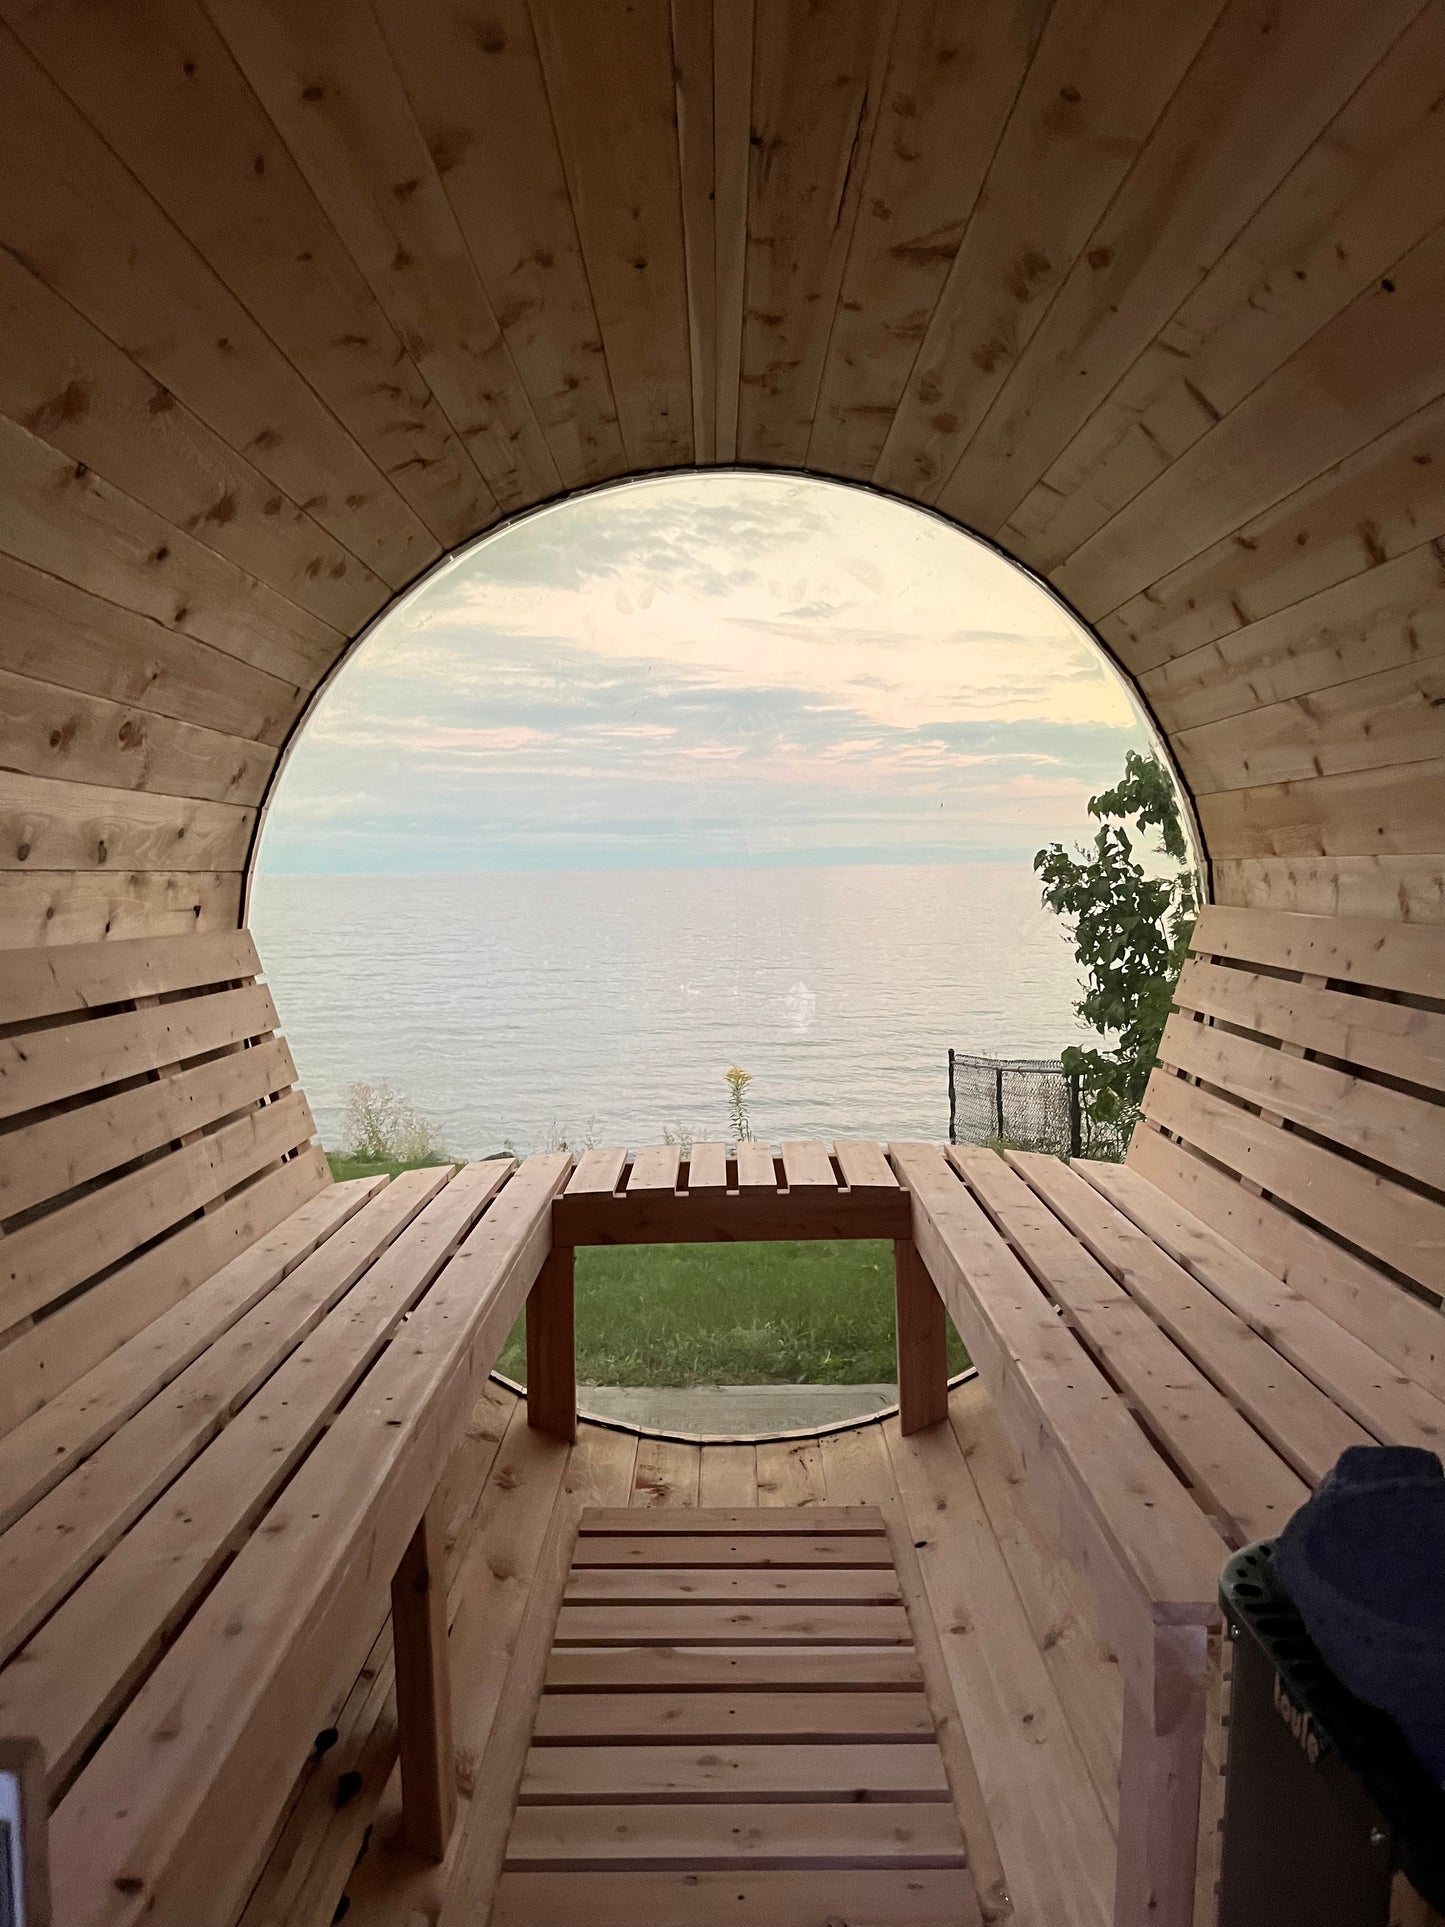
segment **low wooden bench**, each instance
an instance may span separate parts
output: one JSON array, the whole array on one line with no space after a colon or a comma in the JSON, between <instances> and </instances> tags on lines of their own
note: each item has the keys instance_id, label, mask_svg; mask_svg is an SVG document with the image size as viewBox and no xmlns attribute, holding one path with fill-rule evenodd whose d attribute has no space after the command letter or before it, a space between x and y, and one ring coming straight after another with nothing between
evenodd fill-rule
<instances>
[{"instance_id":1,"label":"low wooden bench","mask_svg":"<svg viewBox=\"0 0 1445 1927\"><path fill-rule=\"evenodd\" d=\"M68 1923L225 1921L245 1897L287 1794L391 1607L408 1841L434 1858L444 1850L454 1801L435 1492L494 1359L549 1253L551 1205L571 1166L565 1153L332 1185L248 935L26 952L0 962L0 1258L0 1298L10 1325L0 1362L9 1429L0 1440L0 1730L39 1737L46 1758L57 1918Z\"/></svg>"},{"instance_id":2,"label":"low wooden bench","mask_svg":"<svg viewBox=\"0 0 1445 1927\"><path fill-rule=\"evenodd\" d=\"M554 1212L555 1235L559 1246L906 1237L909 1221L906 1200L880 1146L866 1142L784 1142L777 1153L769 1146L747 1140L734 1146L719 1143L667 1144L630 1152L616 1147L584 1152Z\"/></svg>"},{"instance_id":3,"label":"low wooden bench","mask_svg":"<svg viewBox=\"0 0 1445 1927\"><path fill-rule=\"evenodd\" d=\"M582 1154L553 1210L553 1255L527 1304L527 1377L529 1424L567 1440L575 1437L574 1259L577 1246L887 1238L902 1252L911 1228L908 1201L880 1145L864 1141L786 1142L779 1148L745 1140L734 1146L721 1143L666 1144L630 1151L620 1147L598 1147ZM909 1382L924 1385L928 1374L916 1373Z\"/></svg>"},{"instance_id":4,"label":"low wooden bench","mask_svg":"<svg viewBox=\"0 0 1445 1927\"><path fill-rule=\"evenodd\" d=\"M893 1145L893 1165L911 1193L917 1295L945 1303L1009 1432L1032 1488L1048 1504L1065 1546L1090 1579L1125 1681L1116 1908L1118 1927L1190 1923L1211 1868L1196 1864L1208 1649L1218 1630L1217 1579L1229 1549L1276 1534L1346 1446L1382 1441L1445 1451L1445 987L1445 932L1210 908L1202 914L1125 1165L971 1149ZM912 1356L938 1395L943 1370L941 1310L934 1308L935 1341Z\"/></svg>"}]
</instances>

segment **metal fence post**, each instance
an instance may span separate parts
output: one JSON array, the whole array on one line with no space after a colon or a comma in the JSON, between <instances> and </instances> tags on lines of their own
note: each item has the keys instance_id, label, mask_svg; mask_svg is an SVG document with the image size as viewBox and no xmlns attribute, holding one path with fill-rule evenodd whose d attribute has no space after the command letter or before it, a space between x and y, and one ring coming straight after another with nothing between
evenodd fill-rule
<instances>
[{"instance_id":1,"label":"metal fence post","mask_svg":"<svg viewBox=\"0 0 1445 1927\"><path fill-rule=\"evenodd\" d=\"M995 1073L996 1135L1001 1142L1004 1137L1003 1066L999 1066Z\"/></svg>"},{"instance_id":2,"label":"metal fence post","mask_svg":"<svg viewBox=\"0 0 1445 1927\"><path fill-rule=\"evenodd\" d=\"M948 1051L949 1138L950 1145L956 1143L956 1094L955 1071L955 1050L951 1046Z\"/></svg>"},{"instance_id":3,"label":"metal fence post","mask_svg":"<svg viewBox=\"0 0 1445 1927\"><path fill-rule=\"evenodd\" d=\"M1080 1157L1082 1149L1080 1083L1079 1072L1067 1073L1069 1116L1070 1157Z\"/></svg>"}]
</instances>

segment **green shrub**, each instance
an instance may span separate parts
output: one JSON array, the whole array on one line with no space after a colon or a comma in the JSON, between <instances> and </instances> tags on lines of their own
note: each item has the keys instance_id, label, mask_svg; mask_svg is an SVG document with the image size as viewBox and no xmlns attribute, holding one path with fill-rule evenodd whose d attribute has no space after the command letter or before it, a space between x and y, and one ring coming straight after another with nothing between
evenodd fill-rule
<instances>
[{"instance_id":1,"label":"green shrub","mask_svg":"<svg viewBox=\"0 0 1445 1927\"><path fill-rule=\"evenodd\" d=\"M1066 1048L1060 1055L1065 1071L1079 1073L1081 1108L1105 1138L1123 1135L1137 1117L1200 902L1200 881L1191 857L1172 778L1155 756L1129 752L1122 781L1089 800L1089 815L1102 820L1091 854L1054 844L1036 853L1033 867L1043 877L1043 903L1072 922L1075 951L1084 972L1085 991L1075 1009L1090 1027L1117 1040L1107 1049ZM1163 874L1150 874L1134 855L1134 836L1159 831L1153 854L1168 865Z\"/></svg>"}]
</instances>

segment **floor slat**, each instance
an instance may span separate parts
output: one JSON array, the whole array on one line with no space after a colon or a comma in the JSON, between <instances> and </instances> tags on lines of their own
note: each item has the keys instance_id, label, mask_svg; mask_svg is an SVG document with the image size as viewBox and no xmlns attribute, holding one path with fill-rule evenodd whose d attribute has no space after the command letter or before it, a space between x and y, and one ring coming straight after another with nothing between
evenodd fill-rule
<instances>
[{"instance_id":1,"label":"floor slat","mask_svg":"<svg viewBox=\"0 0 1445 1927\"><path fill-rule=\"evenodd\" d=\"M765 1643L772 1645L854 1644L863 1645L909 1644L910 1632L902 1607L886 1606L679 1605L670 1607L614 1605L564 1605L557 1618L556 1645L723 1644Z\"/></svg>"},{"instance_id":2,"label":"floor slat","mask_svg":"<svg viewBox=\"0 0 1445 1927\"><path fill-rule=\"evenodd\" d=\"M937 1748L910 1744L804 1745L784 1742L698 1749L685 1745L555 1745L533 1748L526 1762L518 1801L520 1805L647 1801L861 1801L875 1798L948 1800L948 1786Z\"/></svg>"},{"instance_id":3,"label":"floor slat","mask_svg":"<svg viewBox=\"0 0 1445 1927\"><path fill-rule=\"evenodd\" d=\"M723 1921L747 1922L747 1927L834 1927L842 1919L851 1927L978 1927L980 1919L972 1881L966 1870L873 1870L852 1867L758 1872L503 1873L489 1927L551 1927L584 1919L592 1927L716 1927Z\"/></svg>"},{"instance_id":4,"label":"floor slat","mask_svg":"<svg viewBox=\"0 0 1445 1927\"><path fill-rule=\"evenodd\" d=\"M845 1604L862 1605L899 1604L901 1596L895 1574L890 1570L841 1571L826 1569L751 1569L736 1571L713 1568L673 1567L628 1571L588 1569L572 1572L565 1595L566 1604L599 1603L657 1604L762 1603L796 1606Z\"/></svg>"},{"instance_id":5,"label":"floor slat","mask_svg":"<svg viewBox=\"0 0 1445 1927\"><path fill-rule=\"evenodd\" d=\"M589 1535L580 1539L573 1569L661 1567L815 1568L820 1567L892 1569L893 1560L886 1537L872 1534L846 1537L763 1534L684 1534L675 1538L657 1534L642 1536Z\"/></svg>"},{"instance_id":6,"label":"floor slat","mask_svg":"<svg viewBox=\"0 0 1445 1927\"><path fill-rule=\"evenodd\" d=\"M838 1804L697 1806L643 1805L566 1808L529 1807L518 1810L507 1852L510 1871L719 1871L810 1866L847 1867L962 1867L967 1859L957 1817L950 1805L915 1803L869 1804L853 1809Z\"/></svg>"},{"instance_id":7,"label":"floor slat","mask_svg":"<svg viewBox=\"0 0 1445 1927\"><path fill-rule=\"evenodd\" d=\"M812 1743L857 1740L898 1742L933 1741L934 1725L926 1697L920 1692L770 1692L735 1694L716 1692L672 1693L556 1693L543 1696L534 1730L534 1744L556 1743L590 1744L602 1739L646 1739L669 1744L765 1739Z\"/></svg>"},{"instance_id":8,"label":"floor slat","mask_svg":"<svg viewBox=\"0 0 1445 1927\"><path fill-rule=\"evenodd\" d=\"M884 1690L921 1685L924 1677L911 1647L867 1647L822 1645L807 1647L690 1647L681 1645L661 1646L553 1648L546 1676L546 1691L772 1689L793 1691Z\"/></svg>"},{"instance_id":9,"label":"floor slat","mask_svg":"<svg viewBox=\"0 0 1445 1927\"><path fill-rule=\"evenodd\" d=\"M885 1531L882 1515L875 1507L842 1507L815 1505L804 1508L769 1507L729 1509L675 1506L671 1508L595 1508L582 1517L580 1536L658 1534L666 1536L707 1534L770 1533L796 1536L814 1530L827 1536L882 1536Z\"/></svg>"}]
</instances>

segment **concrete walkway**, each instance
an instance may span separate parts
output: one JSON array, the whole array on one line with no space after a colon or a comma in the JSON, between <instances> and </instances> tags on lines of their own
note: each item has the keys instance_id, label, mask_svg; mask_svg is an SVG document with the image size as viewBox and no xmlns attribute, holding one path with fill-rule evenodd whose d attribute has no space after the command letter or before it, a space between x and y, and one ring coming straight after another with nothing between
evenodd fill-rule
<instances>
[{"instance_id":1,"label":"concrete walkway","mask_svg":"<svg viewBox=\"0 0 1445 1927\"><path fill-rule=\"evenodd\" d=\"M873 1415L897 1403L897 1386L891 1384L827 1385L780 1385L671 1388L578 1386L578 1406L582 1414L666 1432L749 1435L773 1433L843 1423Z\"/></svg>"}]
</instances>

